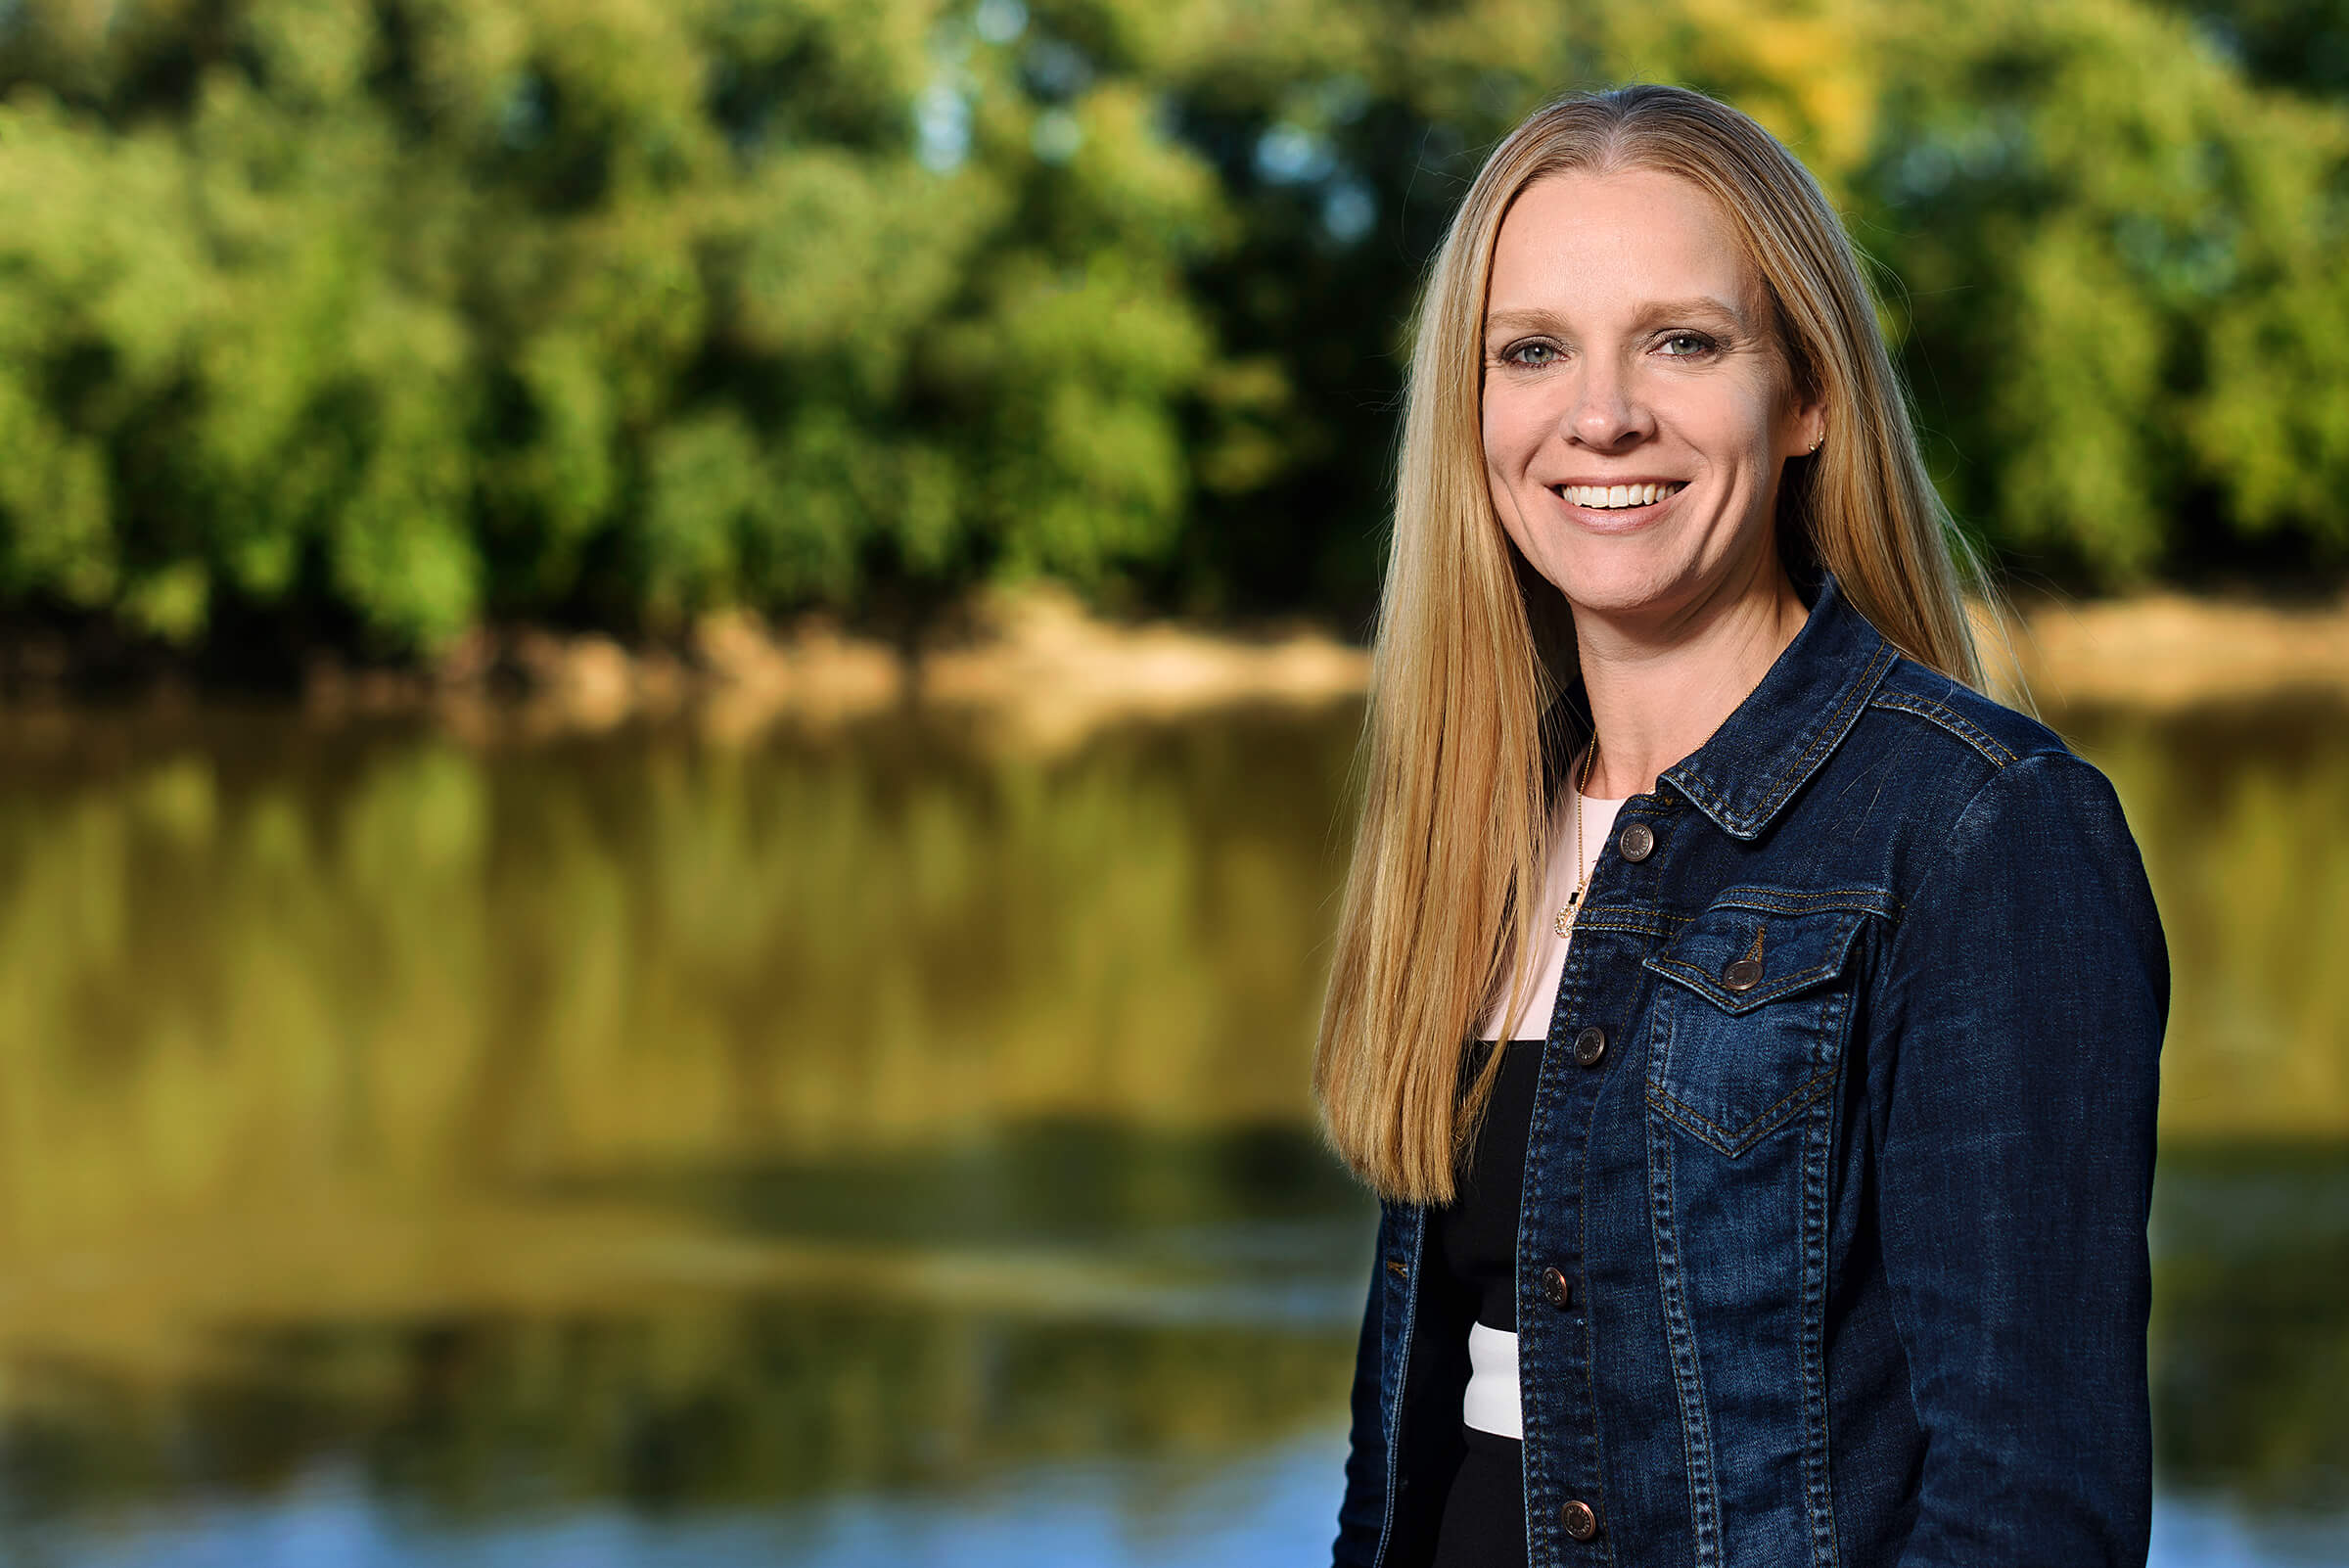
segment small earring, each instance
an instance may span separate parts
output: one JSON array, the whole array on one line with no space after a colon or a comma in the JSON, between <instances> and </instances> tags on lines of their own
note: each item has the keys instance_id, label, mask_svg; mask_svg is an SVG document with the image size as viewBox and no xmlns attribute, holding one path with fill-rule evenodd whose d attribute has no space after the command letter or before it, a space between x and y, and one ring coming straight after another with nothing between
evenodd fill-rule
<instances>
[{"instance_id":1,"label":"small earring","mask_svg":"<svg viewBox=\"0 0 2349 1568\"><path fill-rule=\"evenodd\" d=\"M1823 431L1816 437L1808 449L1808 454L1816 454L1823 442Z\"/></svg>"}]
</instances>

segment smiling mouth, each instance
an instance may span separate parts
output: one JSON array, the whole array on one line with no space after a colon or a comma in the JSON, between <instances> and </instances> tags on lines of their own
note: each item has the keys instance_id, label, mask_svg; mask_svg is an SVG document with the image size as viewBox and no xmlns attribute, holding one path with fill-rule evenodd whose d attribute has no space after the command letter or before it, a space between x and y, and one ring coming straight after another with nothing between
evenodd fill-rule
<instances>
[{"instance_id":1,"label":"smiling mouth","mask_svg":"<svg viewBox=\"0 0 2349 1568\"><path fill-rule=\"evenodd\" d=\"M1610 510L1631 509L1654 504L1685 488L1685 482L1667 482L1609 486L1566 485L1550 485L1551 492L1570 504L1593 509Z\"/></svg>"}]
</instances>

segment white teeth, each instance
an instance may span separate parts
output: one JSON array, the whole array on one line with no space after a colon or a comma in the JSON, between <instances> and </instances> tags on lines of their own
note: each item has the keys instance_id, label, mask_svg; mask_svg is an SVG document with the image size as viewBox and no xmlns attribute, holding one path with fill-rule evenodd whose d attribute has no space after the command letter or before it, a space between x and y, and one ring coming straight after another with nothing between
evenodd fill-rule
<instances>
[{"instance_id":1,"label":"white teeth","mask_svg":"<svg viewBox=\"0 0 2349 1568\"><path fill-rule=\"evenodd\" d=\"M1682 483L1601 486L1568 485L1559 487L1558 493L1571 504L1597 509L1616 509L1652 504L1683 487Z\"/></svg>"}]
</instances>

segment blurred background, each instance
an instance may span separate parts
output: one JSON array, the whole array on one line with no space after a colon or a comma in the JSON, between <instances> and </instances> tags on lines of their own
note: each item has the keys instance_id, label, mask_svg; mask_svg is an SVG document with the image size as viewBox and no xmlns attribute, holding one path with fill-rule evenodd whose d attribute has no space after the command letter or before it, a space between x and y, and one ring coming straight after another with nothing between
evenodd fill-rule
<instances>
[{"instance_id":1,"label":"blurred background","mask_svg":"<svg viewBox=\"0 0 2349 1568\"><path fill-rule=\"evenodd\" d=\"M1318 1146L1305 1084L1347 814L1405 315L1440 228L1495 137L1554 91L1637 77L1695 84L1758 115L1820 175L1869 257L1940 484L2016 605L2006 681L2114 777L2144 849L2177 966L2153 1235L2158 1564L2349 1564L2349 0L0 0L0 1561L13 1565L1288 1564L1326 1560L1372 1212Z\"/></svg>"}]
</instances>

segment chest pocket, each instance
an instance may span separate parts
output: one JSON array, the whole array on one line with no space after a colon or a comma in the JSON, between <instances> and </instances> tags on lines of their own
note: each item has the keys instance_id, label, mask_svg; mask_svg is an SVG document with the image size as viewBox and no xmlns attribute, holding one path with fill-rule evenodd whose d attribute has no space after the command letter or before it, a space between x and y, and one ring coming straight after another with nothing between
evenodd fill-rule
<instances>
[{"instance_id":1,"label":"chest pocket","mask_svg":"<svg viewBox=\"0 0 2349 1568\"><path fill-rule=\"evenodd\" d=\"M1664 982L1657 989L1646 1095L1650 1109L1734 1159L1826 1094L1832 1086L1848 1020L1850 955L1869 910L1855 906L1781 909L1785 895L1757 894L1750 904L1724 899L1684 926L1667 948L1643 961Z\"/></svg>"}]
</instances>

